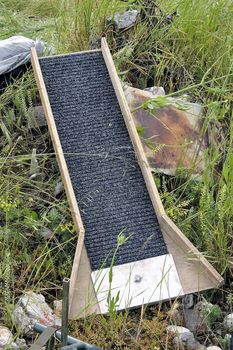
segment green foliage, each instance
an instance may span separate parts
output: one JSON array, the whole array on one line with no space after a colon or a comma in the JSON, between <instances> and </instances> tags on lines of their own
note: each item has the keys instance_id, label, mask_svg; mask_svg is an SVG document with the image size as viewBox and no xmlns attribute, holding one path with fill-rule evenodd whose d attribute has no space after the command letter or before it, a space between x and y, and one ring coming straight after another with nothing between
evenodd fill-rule
<instances>
[{"instance_id":1,"label":"green foliage","mask_svg":"<svg viewBox=\"0 0 233 350\"><path fill-rule=\"evenodd\" d=\"M100 45L99 39L107 30L107 19L112 17L116 11L126 9L127 4L118 0L108 1L110 0L88 0L84 1L80 0L75 0L70 2L62 2L58 5L59 9L59 14L56 19L56 30L58 34L57 46L58 52L67 52L72 51L87 50L94 47L99 47Z\"/></svg>"},{"instance_id":2,"label":"green foliage","mask_svg":"<svg viewBox=\"0 0 233 350\"><path fill-rule=\"evenodd\" d=\"M46 131L43 137L39 129L32 129L29 125L31 121L30 107L35 104L37 99L34 82L30 71L18 81L8 87L0 96L0 123L6 127L0 131L0 259L0 302L2 313L1 320L10 325L11 313L16 298L25 290L32 289L36 291L45 288L52 296L55 290L59 291L62 278L70 275L72 266L72 254L75 248L76 236L70 223L71 219L65 198L56 199L53 194L56 184L59 180L58 170L52 153L46 153L51 151ZM41 173L35 178L31 180L30 173L31 152L33 148L37 148L38 167ZM47 238L43 236L43 232L49 233ZM63 259L67 260L64 266Z\"/></svg>"},{"instance_id":3,"label":"green foliage","mask_svg":"<svg viewBox=\"0 0 233 350\"><path fill-rule=\"evenodd\" d=\"M191 225L191 220L188 218L192 216L193 209L192 204L193 206L194 197L192 196L186 197L188 198L183 198L179 196L179 192L168 190L168 189L165 177L162 177L162 182L161 187L160 189L160 184L158 184L161 194L160 194L162 202L168 215L174 222L178 224L180 228L186 232L186 233L190 231Z\"/></svg>"},{"instance_id":4,"label":"green foliage","mask_svg":"<svg viewBox=\"0 0 233 350\"><path fill-rule=\"evenodd\" d=\"M167 106L172 106L180 110L185 111L191 108L190 105L186 104L185 103L182 99L176 99L170 98L166 96L156 96L155 98L151 99L148 100L144 102L137 108L135 109L142 108L146 110L150 110L151 113L154 112L159 109L169 107Z\"/></svg>"},{"instance_id":5,"label":"green foliage","mask_svg":"<svg viewBox=\"0 0 233 350\"><path fill-rule=\"evenodd\" d=\"M158 312L158 309L154 307L148 307L146 311L142 310L127 312L119 312L113 319L108 316L100 315L92 315L84 319L80 319L74 322L70 323L70 329L73 335L80 339L99 346L104 349L127 350L148 350L154 349L167 350L173 349L171 338L166 331L167 322L166 322L164 314Z\"/></svg>"},{"instance_id":6,"label":"green foliage","mask_svg":"<svg viewBox=\"0 0 233 350\"><path fill-rule=\"evenodd\" d=\"M211 309L209 311L207 315L207 323L208 321L209 325L211 325L218 320L221 319L222 313L222 312L219 306L217 305L213 305Z\"/></svg>"},{"instance_id":7,"label":"green foliage","mask_svg":"<svg viewBox=\"0 0 233 350\"><path fill-rule=\"evenodd\" d=\"M146 6L143 8L144 12L144 18L129 32L127 37L122 42L122 50L130 52L130 55L125 55L125 59L121 58L121 64L118 68L126 73L126 79L141 88L147 87L148 82L158 86L161 85L169 92L173 92L197 83L201 81L204 76L210 80L216 77L225 77L232 73L232 39L231 30L233 22L233 7L231 1L216 1L208 0L204 2L201 0L177 0L172 2L166 1L157 1L155 6ZM222 94L224 90L228 90L229 86L226 84L222 90L223 85L220 81L216 81L214 85L208 86L208 89L215 89L211 92L219 92Z\"/></svg>"}]
</instances>

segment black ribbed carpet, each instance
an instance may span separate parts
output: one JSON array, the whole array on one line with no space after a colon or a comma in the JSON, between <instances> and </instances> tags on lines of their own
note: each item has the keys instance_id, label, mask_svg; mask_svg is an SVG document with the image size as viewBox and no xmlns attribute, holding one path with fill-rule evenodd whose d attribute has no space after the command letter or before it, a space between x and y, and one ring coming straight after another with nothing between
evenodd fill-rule
<instances>
[{"instance_id":1,"label":"black ribbed carpet","mask_svg":"<svg viewBox=\"0 0 233 350\"><path fill-rule=\"evenodd\" d=\"M85 243L93 271L99 269L106 259L106 268L110 265L112 255L117 243L118 234L123 231L123 235L130 238L121 246L116 256L115 265L167 254L167 249L142 175L136 159L124 120L101 52L91 52L87 53L76 54L39 59L50 102L68 167L75 194L78 201L85 229Z\"/></svg>"}]
</instances>

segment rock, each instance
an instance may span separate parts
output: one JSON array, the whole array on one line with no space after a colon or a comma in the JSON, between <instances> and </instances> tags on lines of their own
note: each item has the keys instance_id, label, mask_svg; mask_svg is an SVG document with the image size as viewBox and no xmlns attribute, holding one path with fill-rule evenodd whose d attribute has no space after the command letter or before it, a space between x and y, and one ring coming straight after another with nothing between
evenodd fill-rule
<instances>
[{"instance_id":1,"label":"rock","mask_svg":"<svg viewBox=\"0 0 233 350\"><path fill-rule=\"evenodd\" d=\"M135 9L131 10L130 10L123 12L118 12L114 15L113 20L114 23L117 29L124 29L129 27L135 24L139 11Z\"/></svg>"},{"instance_id":2,"label":"rock","mask_svg":"<svg viewBox=\"0 0 233 350\"><path fill-rule=\"evenodd\" d=\"M28 111L31 118L29 122L29 126L32 128L36 128L46 126L47 124L43 108L41 105L36 106L30 107Z\"/></svg>"},{"instance_id":3,"label":"rock","mask_svg":"<svg viewBox=\"0 0 233 350\"><path fill-rule=\"evenodd\" d=\"M144 91L148 91L149 92L153 94L151 95L160 96L165 96L165 91L163 87L162 87L152 86L154 87L145 88Z\"/></svg>"},{"instance_id":4,"label":"rock","mask_svg":"<svg viewBox=\"0 0 233 350\"><path fill-rule=\"evenodd\" d=\"M62 313L62 300L56 300L53 302L54 306L54 314L59 317L61 317Z\"/></svg>"},{"instance_id":5,"label":"rock","mask_svg":"<svg viewBox=\"0 0 233 350\"><path fill-rule=\"evenodd\" d=\"M218 305L214 305L205 301L200 301L195 305L194 309L185 309L184 307L184 316L185 326L189 328L192 332L195 332L201 329L205 330L212 325L211 324L217 320L221 315L221 311Z\"/></svg>"},{"instance_id":6,"label":"rock","mask_svg":"<svg viewBox=\"0 0 233 350\"><path fill-rule=\"evenodd\" d=\"M44 228L41 228L37 231L38 235L45 239L47 239L51 238L53 234L52 230L48 229L50 228L42 227Z\"/></svg>"},{"instance_id":7,"label":"rock","mask_svg":"<svg viewBox=\"0 0 233 350\"><path fill-rule=\"evenodd\" d=\"M6 327L2 326L0 326L0 349L3 349L7 347L10 348L8 347L13 341L13 335L11 331Z\"/></svg>"},{"instance_id":8,"label":"rock","mask_svg":"<svg viewBox=\"0 0 233 350\"><path fill-rule=\"evenodd\" d=\"M198 313L200 317L204 322L205 320L207 324L210 325L218 319L220 318L221 314L221 310L219 306L218 305L214 305L205 301L201 301L197 303L194 308Z\"/></svg>"},{"instance_id":9,"label":"rock","mask_svg":"<svg viewBox=\"0 0 233 350\"><path fill-rule=\"evenodd\" d=\"M184 324L188 329L189 327L190 331L195 332L200 328L202 323L202 319L200 320L198 313L193 309L185 309L184 307Z\"/></svg>"},{"instance_id":10,"label":"rock","mask_svg":"<svg viewBox=\"0 0 233 350\"><path fill-rule=\"evenodd\" d=\"M178 336L174 337L173 342L174 346L179 349L183 347L191 349L196 347L196 341L193 334L188 333L184 333Z\"/></svg>"},{"instance_id":11,"label":"rock","mask_svg":"<svg viewBox=\"0 0 233 350\"><path fill-rule=\"evenodd\" d=\"M183 304L185 309L191 309L194 305L194 298L193 294L188 294L190 295L185 295L183 299Z\"/></svg>"},{"instance_id":12,"label":"rock","mask_svg":"<svg viewBox=\"0 0 233 350\"><path fill-rule=\"evenodd\" d=\"M188 329L184 327L171 325L166 327L167 332L172 334L173 336L174 334L173 344L177 347L181 346L182 345L187 345L187 342L195 341L193 333Z\"/></svg>"},{"instance_id":13,"label":"rock","mask_svg":"<svg viewBox=\"0 0 233 350\"><path fill-rule=\"evenodd\" d=\"M54 315L54 325L58 327L61 327L62 323L61 318L56 315Z\"/></svg>"},{"instance_id":14,"label":"rock","mask_svg":"<svg viewBox=\"0 0 233 350\"><path fill-rule=\"evenodd\" d=\"M179 326L173 326L167 326L166 331L167 329L167 332L172 334L174 335L173 342L174 346L178 349L183 348L189 350L204 350L207 348L206 347L202 345L197 341L196 341L192 332L187 328Z\"/></svg>"},{"instance_id":15,"label":"rock","mask_svg":"<svg viewBox=\"0 0 233 350\"><path fill-rule=\"evenodd\" d=\"M208 349L206 350L220 350L222 349L217 346L210 346L206 348Z\"/></svg>"},{"instance_id":16,"label":"rock","mask_svg":"<svg viewBox=\"0 0 233 350\"><path fill-rule=\"evenodd\" d=\"M198 342L194 337L195 336L190 337L187 333L186 335L183 335L182 338L176 337L173 339L173 343L176 348L180 350L180 349L193 350L206 350L206 347Z\"/></svg>"},{"instance_id":17,"label":"rock","mask_svg":"<svg viewBox=\"0 0 233 350\"><path fill-rule=\"evenodd\" d=\"M64 191L64 187L63 182L61 182L61 181L57 183L54 190L54 196L56 197Z\"/></svg>"},{"instance_id":18,"label":"rock","mask_svg":"<svg viewBox=\"0 0 233 350\"><path fill-rule=\"evenodd\" d=\"M15 344L16 342L16 344L20 350L27 350L28 348L27 344L25 339L21 338L17 338Z\"/></svg>"},{"instance_id":19,"label":"rock","mask_svg":"<svg viewBox=\"0 0 233 350\"><path fill-rule=\"evenodd\" d=\"M167 332L172 334L175 335L180 335L188 333L192 334L192 332L187 328L180 326L170 325L166 327Z\"/></svg>"},{"instance_id":20,"label":"rock","mask_svg":"<svg viewBox=\"0 0 233 350\"><path fill-rule=\"evenodd\" d=\"M37 322L47 326L60 326L60 320L53 314L52 310L45 301L44 295L34 293L30 291L21 296L12 314L12 318L14 322L16 327L21 334L28 334L32 333L34 324Z\"/></svg>"},{"instance_id":21,"label":"rock","mask_svg":"<svg viewBox=\"0 0 233 350\"><path fill-rule=\"evenodd\" d=\"M224 318L223 324L226 330L233 330L233 313L229 314Z\"/></svg>"}]
</instances>

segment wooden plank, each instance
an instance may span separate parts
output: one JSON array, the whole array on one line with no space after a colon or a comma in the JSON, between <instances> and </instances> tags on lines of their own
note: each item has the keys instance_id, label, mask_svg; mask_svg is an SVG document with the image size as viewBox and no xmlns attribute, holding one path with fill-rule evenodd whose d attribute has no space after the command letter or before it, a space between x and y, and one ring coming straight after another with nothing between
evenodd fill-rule
<instances>
[{"instance_id":1,"label":"wooden plank","mask_svg":"<svg viewBox=\"0 0 233 350\"><path fill-rule=\"evenodd\" d=\"M73 286L73 294L74 296L70 308L69 318L74 319L87 316L93 313L99 314L100 310L95 291L92 281L91 274L91 268L85 246L83 246L79 266L77 277Z\"/></svg>"},{"instance_id":2,"label":"wooden plank","mask_svg":"<svg viewBox=\"0 0 233 350\"><path fill-rule=\"evenodd\" d=\"M147 188L154 208L159 222L160 222L161 218L165 213L162 202L155 184L153 176L151 172L150 167L145 154L138 134L127 102L122 88L120 80L118 76L105 38L102 38L101 42L101 46L106 65L118 100L129 134L136 153L141 170L144 177Z\"/></svg>"},{"instance_id":3,"label":"wooden plank","mask_svg":"<svg viewBox=\"0 0 233 350\"><path fill-rule=\"evenodd\" d=\"M76 248L73 264L70 283L70 310L71 310L75 301L76 296L74 293L78 280L79 265L81 260L81 255L84 246L84 242L85 232L80 213L74 192L65 159L60 141L52 111L49 100L46 88L43 78L39 62L35 48L31 48L31 60L35 75L36 80L39 90L40 95L48 126L50 134L53 144L57 160L62 177L71 212L75 227L78 233L78 242ZM88 273L86 277L88 279ZM91 273L90 269L89 276Z\"/></svg>"},{"instance_id":4,"label":"wooden plank","mask_svg":"<svg viewBox=\"0 0 233 350\"><path fill-rule=\"evenodd\" d=\"M89 50L77 52L68 53L64 53L60 54L52 55L52 57L61 57L69 55L70 56L74 55L87 53L92 52L99 52L102 50L100 49L92 49L94 50ZM46 59L48 57L46 56L44 57L40 57L40 60Z\"/></svg>"},{"instance_id":5,"label":"wooden plank","mask_svg":"<svg viewBox=\"0 0 233 350\"><path fill-rule=\"evenodd\" d=\"M198 250L172 221L167 215L164 215L160 223L164 238L168 248L169 253L173 256L184 292L186 294L197 292L208 289L215 288L219 287L224 281L220 275L207 260Z\"/></svg>"}]
</instances>

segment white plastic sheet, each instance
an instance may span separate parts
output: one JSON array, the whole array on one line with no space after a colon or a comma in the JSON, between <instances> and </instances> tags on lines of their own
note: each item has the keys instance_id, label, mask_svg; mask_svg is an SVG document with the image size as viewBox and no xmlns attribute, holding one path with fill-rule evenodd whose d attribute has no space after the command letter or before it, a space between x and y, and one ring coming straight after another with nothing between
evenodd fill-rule
<instances>
[{"instance_id":1,"label":"white plastic sheet","mask_svg":"<svg viewBox=\"0 0 233 350\"><path fill-rule=\"evenodd\" d=\"M30 60L30 48L35 47L38 55L42 55L44 48L44 42L37 40L35 41L22 36L14 36L4 40L0 40L0 75L5 74L26 63Z\"/></svg>"}]
</instances>

